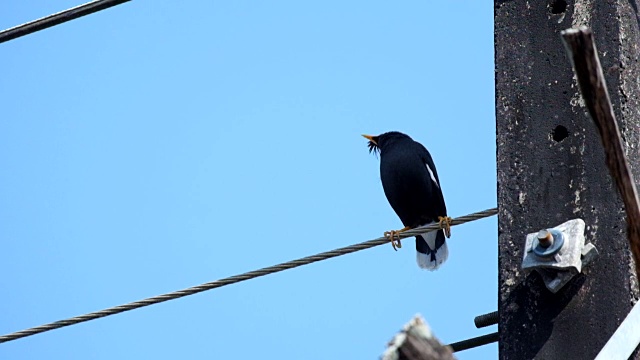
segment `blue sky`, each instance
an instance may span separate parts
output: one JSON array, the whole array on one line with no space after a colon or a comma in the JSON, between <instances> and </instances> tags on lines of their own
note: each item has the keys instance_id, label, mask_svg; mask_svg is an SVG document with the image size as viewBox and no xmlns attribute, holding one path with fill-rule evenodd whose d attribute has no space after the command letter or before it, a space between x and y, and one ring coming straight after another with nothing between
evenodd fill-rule
<instances>
[{"instance_id":1,"label":"blue sky","mask_svg":"<svg viewBox=\"0 0 640 360\"><path fill-rule=\"evenodd\" d=\"M383 195L376 156L369 155L362 135L399 129L425 145L434 156L450 215L455 217L496 206L493 34L493 3L473 1L348 2L134 1L0 45L2 108L0 112L0 273L0 334L8 333L378 237L402 226ZM497 330L474 328L473 317L497 308L497 227L495 217L453 228L448 262L435 273L418 269L412 239L398 253L386 245L181 299L1 344L0 359L278 358L297 359L376 359L396 332L415 314L421 312L443 343L453 342ZM80 4L73 1L1 1L0 26L3 29ZM498 357L495 344L457 354L460 359L488 359Z\"/></svg>"}]
</instances>

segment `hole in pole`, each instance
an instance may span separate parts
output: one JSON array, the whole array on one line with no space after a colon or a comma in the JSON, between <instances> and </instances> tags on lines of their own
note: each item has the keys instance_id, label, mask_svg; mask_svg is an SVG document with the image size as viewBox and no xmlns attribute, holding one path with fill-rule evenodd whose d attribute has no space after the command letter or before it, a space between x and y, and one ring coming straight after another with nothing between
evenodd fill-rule
<instances>
[{"instance_id":1,"label":"hole in pole","mask_svg":"<svg viewBox=\"0 0 640 360\"><path fill-rule=\"evenodd\" d=\"M561 14L565 12L567 7L567 2L564 0L552 0L550 7L552 15L553 14Z\"/></svg>"},{"instance_id":2,"label":"hole in pole","mask_svg":"<svg viewBox=\"0 0 640 360\"><path fill-rule=\"evenodd\" d=\"M569 132L568 132L567 128L561 125L558 125L553 129L551 133L552 137L556 142L560 142L569 136Z\"/></svg>"}]
</instances>

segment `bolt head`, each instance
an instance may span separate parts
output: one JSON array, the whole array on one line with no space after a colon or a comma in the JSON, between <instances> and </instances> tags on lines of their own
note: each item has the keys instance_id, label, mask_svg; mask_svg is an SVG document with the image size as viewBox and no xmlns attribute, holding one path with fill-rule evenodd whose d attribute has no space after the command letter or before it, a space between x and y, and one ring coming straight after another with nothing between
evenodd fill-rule
<instances>
[{"instance_id":1,"label":"bolt head","mask_svg":"<svg viewBox=\"0 0 640 360\"><path fill-rule=\"evenodd\" d=\"M543 229L544 230L540 230L537 236L540 246L547 248L553 244L553 236L549 230Z\"/></svg>"}]
</instances>

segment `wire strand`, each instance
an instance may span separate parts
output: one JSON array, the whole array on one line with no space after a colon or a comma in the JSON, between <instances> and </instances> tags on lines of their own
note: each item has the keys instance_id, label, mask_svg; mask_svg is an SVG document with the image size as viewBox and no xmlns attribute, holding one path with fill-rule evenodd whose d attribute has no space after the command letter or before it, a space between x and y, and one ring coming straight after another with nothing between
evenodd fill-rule
<instances>
[{"instance_id":1,"label":"wire strand","mask_svg":"<svg viewBox=\"0 0 640 360\"><path fill-rule=\"evenodd\" d=\"M0 343L6 342L60 328L108 316L175 299L254 278L321 261L381 245L389 242L389 238L381 237L376 239L333 250L271 266L192 287L117 306L94 312L50 323L0 336ZM451 226L458 225L488 217L497 214L497 207L452 219ZM439 225L437 223L405 231L399 234L400 239L414 236L439 229Z\"/></svg>"},{"instance_id":2,"label":"wire strand","mask_svg":"<svg viewBox=\"0 0 640 360\"><path fill-rule=\"evenodd\" d=\"M60 12L46 16L42 18L4 30L0 31L0 43L2 43L60 24L115 6L131 0L95 0Z\"/></svg>"}]
</instances>

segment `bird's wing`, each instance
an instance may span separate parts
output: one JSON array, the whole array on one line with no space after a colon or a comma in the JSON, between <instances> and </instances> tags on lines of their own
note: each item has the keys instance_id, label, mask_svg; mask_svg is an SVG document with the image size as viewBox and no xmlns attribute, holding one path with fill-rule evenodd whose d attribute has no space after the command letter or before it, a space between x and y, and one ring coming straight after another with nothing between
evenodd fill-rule
<instances>
[{"instance_id":1,"label":"bird's wing","mask_svg":"<svg viewBox=\"0 0 640 360\"><path fill-rule=\"evenodd\" d=\"M447 212L437 171L435 164L428 150L420 143L416 142L419 146L420 150L420 156L428 171L431 179L434 185L434 193L437 207L439 212L443 212L440 216L446 216Z\"/></svg>"}]
</instances>

